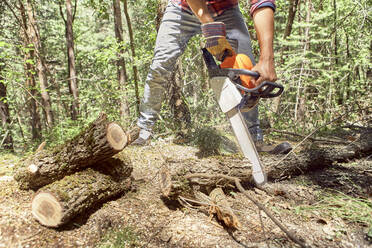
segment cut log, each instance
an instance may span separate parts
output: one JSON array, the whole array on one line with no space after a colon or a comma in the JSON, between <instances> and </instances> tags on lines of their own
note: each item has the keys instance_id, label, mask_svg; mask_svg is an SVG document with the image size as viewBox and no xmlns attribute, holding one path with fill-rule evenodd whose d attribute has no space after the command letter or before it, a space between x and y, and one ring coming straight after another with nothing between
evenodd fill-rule
<instances>
[{"instance_id":1,"label":"cut log","mask_svg":"<svg viewBox=\"0 0 372 248\"><path fill-rule=\"evenodd\" d=\"M125 133L119 125L113 122L108 121L105 114L101 114L99 118L89 125L89 127L83 131L73 139L60 146L50 150L41 150L20 162L16 169L15 178L18 182L21 189L36 189L55 181L91 165L108 158L119 152L137 138L139 133L139 128L135 128L131 132Z\"/></svg>"},{"instance_id":2,"label":"cut log","mask_svg":"<svg viewBox=\"0 0 372 248\"><path fill-rule=\"evenodd\" d=\"M261 156L262 161L265 166L269 181L274 181L306 173L307 172L325 168L330 166L335 162L344 162L353 159L372 155L372 131L368 130L360 135L359 139L348 145L319 145L315 144L297 153L292 153L285 157L284 155L267 155ZM189 191L196 186L202 187L206 189L210 189L217 186L222 187L230 187L232 182L217 175L226 175L239 178L242 183L254 183L251 174L251 170L249 162L243 162L241 158L222 157L215 161L211 159L210 163L199 164L194 161L188 166L179 167L181 169L170 172L171 176L171 184L167 187L172 189L167 191L166 197L174 199L180 195L184 197L185 193L189 198L193 193ZM176 168L178 166L170 165L169 168ZM183 163L188 163L188 161L183 161ZM185 179L189 181L185 184Z\"/></svg>"},{"instance_id":3,"label":"cut log","mask_svg":"<svg viewBox=\"0 0 372 248\"><path fill-rule=\"evenodd\" d=\"M50 227L57 227L63 225L76 216L83 213L97 204L102 203L127 191L130 190L132 166L129 160L125 161L115 158L111 158L106 161L95 164L94 167L83 170L46 186L38 190L32 201L32 214L41 224Z\"/></svg>"}]
</instances>

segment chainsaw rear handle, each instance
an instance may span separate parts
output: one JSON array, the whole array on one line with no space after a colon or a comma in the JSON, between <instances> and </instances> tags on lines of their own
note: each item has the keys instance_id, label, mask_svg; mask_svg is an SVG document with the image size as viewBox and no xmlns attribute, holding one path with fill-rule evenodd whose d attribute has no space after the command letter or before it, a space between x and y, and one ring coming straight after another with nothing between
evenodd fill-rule
<instances>
[{"instance_id":1,"label":"chainsaw rear handle","mask_svg":"<svg viewBox=\"0 0 372 248\"><path fill-rule=\"evenodd\" d=\"M203 53L203 57L208 69L210 77L225 76L229 77L234 83L237 88L243 91L262 98L271 98L276 97L282 94L284 87L280 84L272 82L265 81L256 87L251 89L247 88L236 82L240 80L239 75L248 75L253 77L257 79L261 76L258 72L245 69L237 69L227 68L221 69L216 63L213 57L206 48L201 49ZM273 91L277 90L277 92Z\"/></svg>"},{"instance_id":2,"label":"chainsaw rear handle","mask_svg":"<svg viewBox=\"0 0 372 248\"><path fill-rule=\"evenodd\" d=\"M236 87L241 90L245 92L250 93L255 96L259 96L261 98L272 98L281 95L284 90L284 88L281 84L273 83L275 82L264 81L258 86L254 88L250 89L243 86L239 84L235 84ZM278 90L275 92L273 91Z\"/></svg>"}]
</instances>

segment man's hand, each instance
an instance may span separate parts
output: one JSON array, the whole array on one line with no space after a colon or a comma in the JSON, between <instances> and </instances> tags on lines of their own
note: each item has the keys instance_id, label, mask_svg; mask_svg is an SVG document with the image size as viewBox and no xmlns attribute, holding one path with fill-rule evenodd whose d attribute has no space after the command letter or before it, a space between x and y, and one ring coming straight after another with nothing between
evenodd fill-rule
<instances>
[{"instance_id":1,"label":"man's hand","mask_svg":"<svg viewBox=\"0 0 372 248\"><path fill-rule=\"evenodd\" d=\"M211 23L202 24L201 28L203 35L206 39L206 47L209 52L219 60L222 61L222 60L225 55L231 56L235 53L234 52L231 46L228 41L227 42L226 35L225 24L222 22L209 22Z\"/></svg>"},{"instance_id":2,"label":"man's hand","mask_svg":"<svg viewBox=\"0 0 372 248\"><path fill-rule=\"evenodd\" d=\"M256 71L259 72L260 76L257 80L253 79L252 80L253 84L257 87L258 86L263 82L265 81L274 82L277 80L277 77L274 64L274 60L273 59L269 59L267 60L260 60L252 69L252 71Z\"/></svg>"},{"instance_id":3,"label":"man's hand","mask_svg":"<svg viewBox=\"0 0 372 248\"><path fill-rule=\"evenodd\" d=\"M260 73L260 77L256 80L252 80L256 86L260 85L264 81L269 81L273 82L277 80L275 69L274 60L273 44L274 30L274 13L272 9L273 8L265 7L256 10L253 14L253 19L260 47L260 57L258 63L251 69Z\"/></svg>"}]
</instances>

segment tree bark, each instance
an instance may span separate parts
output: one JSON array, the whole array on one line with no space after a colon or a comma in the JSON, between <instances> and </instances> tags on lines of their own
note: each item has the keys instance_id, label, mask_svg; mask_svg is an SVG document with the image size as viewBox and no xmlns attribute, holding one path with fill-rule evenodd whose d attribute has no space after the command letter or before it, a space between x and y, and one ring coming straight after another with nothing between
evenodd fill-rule
<instances>
[{"instance_id":1,"label":"tree bark","mask_svg":"<svg viewBox=\"0 0 372 248\"><path fill-rule=\"evenodd\" d=\"M69 85L69 89L70 93L73 97L73 101L71 107L71 119L76 120L79 113L79 94L77 80L77 75L75 67L75 60L74 45L73 26L74 16L72 11L72 7L71 0L66 0L66 13L65 28L66 42L68 62L68 68L69 80L68 78ZM75 0L75 11L77 7L76 4L77 3ZM64 19L63 14L61 10L61 14Z\"/></svg>"},{"instance_id":2,"label":"tree bark","mask_svg":"<svg viewBox=\"0 0 372 248\"><path fill-rule=\"evenodd\" d=\"M284 32L283 39L285 39L290 36L292 29L293 24L296 13L299 0L291 0L290 3L288 10L288 14L286 27Z\"/></svg>"},{"instance_id":3,"label":"tree bark","mask_svg":"<svg viewBox=\"0 0 372 248\"><path fill-rule=\"evenodd\" d=\"M138 76L138 72L136 64L135 66L136 57L134 40L132 26L128 10L127 0L124 0L124 13L126 18L129 35L130 41L130 45L133 61L132 65L135 88L136 106L137 114L139 114L140 99L139 95Z\"/></svg>"},{"instance_id":4,"label":"tree bark","mask_svg":"<svg viewBox=\"0 0 372 248\"><path fill-rule=\"evenodd\" d=\"M117 74L119 86L120 94L122 95L120 103L120 115L122 119L130 115L130 111L128 101L128 97L126 91L126 87L128 79L127 78L127 74L126 70L124 57L123 38L123 31L121 11L120 4L120 0L113 0L114 17L115 29L115 34L117 42L119 46L117 65Z\"/></svg>"},{"instance_id":5,"label":"tree bark","mask_svg":"<svg viewBox=\"0 0 372 248\"><path fill-rule=\"evenodd\" d=\"M303 75L306 69L308 62L305 58L302 63L301 64L301 68L297 86L296 98L294 112L294 121L297 122L302 122L304 119L306 97L305 93L306 89L302 89L302 81ZM310 26L306 26L305 31L303 43L304 43L303 48L303 57L304 59L308 50L309 50L310 46L310 38L309 34L310 30ZM311 0L307 0L307 5L306 24L310 24L311 20L311 16L312 4Z\"/></svg>"},{"instance_id":6,"label":"tree bark","mask_svg":"<svg viewBox=\"0 0 372 248\"><path fill-rule=\"evenodd\" d=\"M182 92L182 77L183 75L180 60L178 60L176 64L175 69L169 82L168 95L169 93L169 103L173 116L175 127L176 129L181 130L185 128L191 124L191 114Z\"/></svg>"},{"instance_id":7,"label":"tree bark","mask_svg":"<svg viewBox=\"0 0 372 248\"><path fill-rule=\"evenodd\" d=\"M32 155L19 163L14 177L18 182L21 189L36 189L62 178L67 175L70 175L83 168L88 167L96 163L107 159L124 149L128 145L139 135L139 128L136 128L129 133L125 133L121 127L117 124L112 122L108 122L105 114L103 114L96 120L91 125L74 138L61 146L57 147L52 150L42 150Z\"/></svg>"},{"instance_id":8,"label":"tree bark","mask_svg":"<svg viewBox=\"0 0 372 248\"><path fill-rule=\"evenodd\" d=\"M4 132L5 137L2 137L3 141L3 149L8 150L12 152L14 151L13 141L12 134L10 131L10 125L11 125L8 101L7 96L7 88L6 88L4 75L5 71L4 72L5 66L5 61L1 56L0 59L0 117L1 121L2 129ZM3 34L3 30L4 30L2 25L4 16L3 15L5 8L5 7L4 3L0 3L0 38Z\"/></svg>"},{"instance_id":9,"label":"tree bark","mask_svg":"<svg viewBox=\"0 0 372 248\"><path fill-rule=\"evenodd\" d=\"M9 108L7 100L7 91L2 74L4 67L2 66L3 62L0 58L0 115L2 127L3 128L5 137L1 137L1 139L4 139L3 144L3 149L8 150L12 152L14 151L13 140L12 135L10 131L10 123L11 125L10 117Z\"/></svg>"},{"instance_id":10,"label":"tree bark","mask_svg":"<svg viewBox=\"0 0 372 248\"><path fill-rule=\"evenodd\" d=\"M50 227L57 227L66 223L78 215L83 213L98 204L103 203L111 198L118 196L123 193L130 190L131 184L131 173L133 169L130 161L122 161L111 157L109 160L95 164L94 167L63 178L38 190L32 201L32 214L41 224Z\"/></svg>"},{"instance_id":11,"label":"tree bark","mask_svg":"<svg viewBox=\"0 0 372 248\"><path fill-rule=\"evenodd\" d=\"M288 38L291 34L292 29L294 20L296 15L297 8L299 0L290 0L289 8L288 9L288 13L287 22L283 37L284 40ZM278 113L281 99L281 95L273 99L271 108L274 113ZM283 46L281 49L281 64L284 64L284 57L283 53L288 50L288 47L287 46Z\"/></svg>"},{"instance_id":12,"label":"tree bark","mask_svg":"<svg viewBox=\"0 0 372 248\"><path fill-rule=\"evenodd\" d=\"M34 73L36 70L33 63L35 60L35 52L33 48L28 45L31 44L30 35L30 26L28 23L26 11L22 1L18 1L21 18L20 17L22 27L21 28L23 41L24 51L24 67L26 76L26 80L25 85L27 98L29 99L26 103L26 105L30 114L30 122L31 126L32 140L38 140L42 138L41 131L41 126L40 117L36 100L37 93L35 80Z\"/></svg>"},{"instance_id":13,"label":"tree bark","mask_svg":"<svg viewBox=\"0 0 372 248\"><path fill-rule=\"evenodd\" d=\"M39 81L41 93L43 108L46 118L46 122L48 127L52 127L54 123L54 116L52 110L52 104L51 99L48 92L48 83L46 73L47 70L41 52L41 40L38 26L35 17L33 9L32 0L27 0L27 6L26 4L28 18L29 22L28 22L30 33L30 39L32 43L35 50L36 67L38 72Z\"/></svg>"}]
</instances>

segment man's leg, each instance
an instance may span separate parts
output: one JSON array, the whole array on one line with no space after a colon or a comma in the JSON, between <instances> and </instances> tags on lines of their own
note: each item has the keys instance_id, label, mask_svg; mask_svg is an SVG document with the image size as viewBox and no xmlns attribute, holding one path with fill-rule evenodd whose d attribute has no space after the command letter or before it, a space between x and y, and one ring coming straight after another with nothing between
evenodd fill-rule
<instances>
[{"instance_id":1,"label":"man's leg","mask_svg":"<svg viewBox=\"0 0 372 248\"><path fill-rule=\"evenodd\" d=\"M140 107L140 115L137 124L141 129L140 137L139 141L147 140L151 133L152 128L156 121L165 95L167 83L174 69L174 66L179 56L183 53L187 43L191 37L200 31L200 24L197 18L190 14L171 4L169 4L166 9L157 36L153 60L146 81L144 89L144 95Z\"/></svg>"}]
</instances>

